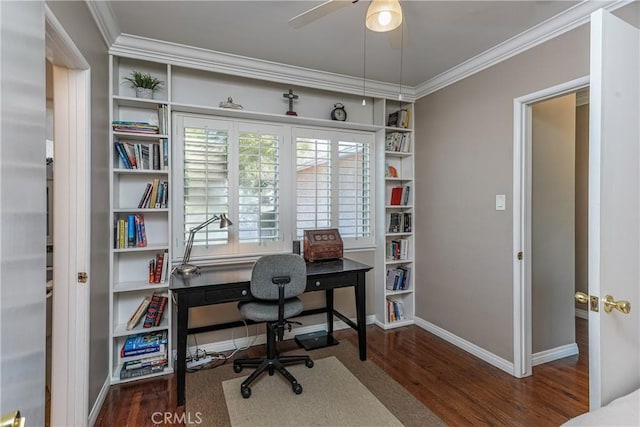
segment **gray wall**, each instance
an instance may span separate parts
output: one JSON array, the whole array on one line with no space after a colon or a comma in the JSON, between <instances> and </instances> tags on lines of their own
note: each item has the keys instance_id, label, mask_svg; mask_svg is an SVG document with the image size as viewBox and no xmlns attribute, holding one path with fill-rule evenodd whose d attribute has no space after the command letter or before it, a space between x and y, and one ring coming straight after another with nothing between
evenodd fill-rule
<instances>
[{"instance_id":1,"label":"gray wall","mask_svg":"<svg viewBox=\"0 0 640 427\"><path fill-rule=\"evenodd\" d=\"M28 425L44 425L45 399L45 274L46 259L45 194L46 179L45 156L45 55L44 10L42 2L0 2L0 73L2 77L0 91L0 331L0 414L20 409L27 418Z\"/></svg>"},{"instance_id":2,"label":"gray wall","mask_svg":"<svg viewBox=\"0 0 640 427\"><path fill-rule=\"evenodd\" d=\"M48 6L62 25L91 67L91 250L90 273L90 330L89 412L92 408L99 393L108 376L109 298L109 287L108 250L109 246L108 185L109 181L108 172L108 125L108 57L106 45L85 3L77 1L70 2L48 1Z\"/></svg>"},{"instance_id":3,"label":"gray wall","mask_svg":"<svg viewBox=\"0 0 640 427\"><path fill-rule=\"evenodd\" d=\"M575 343L575 328L573 296L575 285L575 94L570 94L532 105L532 193L531 198L532 220L532 282L531 286L532 300L532 353L536 353Z\"/></svg>"},{"instance_id":4,"label":"gray wall","mask_svg":"<svg viewBox=\"0 0 640 427\"><path fill-rule=\"evenodd\" d=\"M416 315L508 361L513 361L512 226L513 100L518 97L587 75L589 71L589 27L585 25L436 92L418 100L415 107L416 151ZM615 13L638 26L640 5L636 2ZM495 194L507 194L507 211L495 211Z\"/></svg>"},{"instance_id":5,"label":"gray wall","mask_svg":"<svg viewBox=\"0 0 640 427\"><path fill-rule=\"evenodd\" d=\"M575 202L575 224L576 230L575 253L576 258L575 273L575 290L588 294L588 169L589 147L589 104L576 107L576 163L575 168L576 172L575 193L576 197ZM576 307L583 310L587 310L587 305L576 303Z\"/></svg>"}]
</instances>

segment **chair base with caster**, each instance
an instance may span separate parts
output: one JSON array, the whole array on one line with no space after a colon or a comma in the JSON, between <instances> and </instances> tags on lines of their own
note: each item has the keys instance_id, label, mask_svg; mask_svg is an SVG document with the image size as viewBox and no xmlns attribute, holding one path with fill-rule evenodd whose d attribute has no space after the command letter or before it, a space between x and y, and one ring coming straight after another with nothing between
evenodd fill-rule
<instances>
[{"instance_id":1,"label":"chair base with caster","mask_svg":"<svg viewBox=\"0 0 640 427\"><path fill-rule=\"evenodd\" d=\"M233 368L236 373L240 373L244 367L257 367L255 371L241 384L241 393L244 398L249 398L251 394L250 384L266 371L273 377L276 371L289 381L295 394L301 394L303 389L296 379L285 367L286 366L304 362L308 368L312 368L314 364L309 356L279 356L276 347L276 330L278 326L274 321L267 324L267 356L265 357L250 359L238 359L234 361Z\"/></svg>"}]
</instances>

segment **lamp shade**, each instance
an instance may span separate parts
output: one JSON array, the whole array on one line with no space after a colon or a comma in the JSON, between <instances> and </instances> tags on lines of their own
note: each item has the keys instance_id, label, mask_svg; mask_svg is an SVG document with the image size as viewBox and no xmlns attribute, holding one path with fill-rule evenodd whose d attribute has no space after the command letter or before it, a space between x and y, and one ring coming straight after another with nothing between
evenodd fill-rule
<instances>
[{"instance_id":1,"label":"lamp shade","mask_svg":"<svg viewBox=\"0 0 640 427\"><path fill-rule=\"evenodd\" d=\"M385 32L393 30L400 26L403 19L401 6L397 0L372 0L367 11L365 23L367 28L376 32Z\"/></svg>"}]
</instances>

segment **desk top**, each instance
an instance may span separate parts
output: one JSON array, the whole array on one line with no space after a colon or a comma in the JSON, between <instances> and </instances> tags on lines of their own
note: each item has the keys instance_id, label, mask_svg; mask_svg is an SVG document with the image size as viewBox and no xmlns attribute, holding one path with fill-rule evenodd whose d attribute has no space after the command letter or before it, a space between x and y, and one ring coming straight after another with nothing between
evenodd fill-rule
<instances>
[{"instance_id":1,"label":"desk top","mask_svg":"<svg viewBox=\"0 0 640 427\"><path fill-rule=\"evenodd\" d=\"M219 266L203 267L199 276L185 278L176 273L172 274L169 290L176 291L191 289L203 286L207 286L227 284L246 284L250 282L252 270L253 266L241 265L243 266ZM344 258L336 260L312 262L307 262L307 278L312 279L317 276L326 276L334 274L341 274L351 272L365 272L371 270L372 267L347 258Z\"/></svg>"}]
</instances>

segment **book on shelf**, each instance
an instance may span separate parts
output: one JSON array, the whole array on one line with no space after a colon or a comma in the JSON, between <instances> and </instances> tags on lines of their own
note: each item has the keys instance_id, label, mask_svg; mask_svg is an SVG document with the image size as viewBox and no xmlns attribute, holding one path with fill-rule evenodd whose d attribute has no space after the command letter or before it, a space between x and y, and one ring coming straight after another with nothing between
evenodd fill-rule
<instances>
[{"instance_id":1,"label":"book on shelf","mask_svg":"<svg viewBox=\"0 0 640 427\"><path fill-rule=\"evenodd\" d=\"M394 152L409 152L409 133L403 132L394 131L386 134L385 139L385 151Z\"/></svg>"},{"instance_id":2,"label":"book on shelf","mask_svg":"<svg viewBox=\"0 0 640 427\"><path fill-rule=\"evenodd\" d=\"M117 249L121 249L137 247L147 247L147 242L146 231L144 223L144 216L141 214L127 214L126 219L122 218L116 220L114 235L116 236L114 243L114 247Z\"/></svg>"},{"instance_id":3,"label":"book on shelf","mask_svg":"<svg viewBox=\"0 0 640 427\"><path fill-rule=\"evenodd\" d=\"M401 222L402 214L397 212L392 212L387 215L388 227L387 226L388 233L399 233L401 230Z\"/></svg>"},{"instance_id":4,"label":"book on shelf","mask_svg":"<svg viewBox=\"0 0 640 427\"><path fill-rule=\"evenodd\" d=\"M386 289L391 291L400 290L406 290L409 288L411 267L405 266L400 266L396 268L388 268L386 274Z\"/></svg>"},{"instance_id":5,"label":"book on shelf","mask_svg":"<svg viewBox=\"0 0 640 427\"><path fill-rule=\"evenodd\" d=\"M136 360L124 361L122 369L125 370L132 370L137 369L144 368L148 366L167 366L168 360L165 353L165 355L156 356L152 357L141 358Z\"/></svg>"},{"instance_id":6,"label":"book on shelf","mask_svg":"<svg viewBox=\"0 0 640 427\"><path fill-rule=\"evenodd\" d=\"M147 183L144 191L140 199L138 206L138 208L145 208L148 202L148 198L150 197L151 192L153 188L153 184L151 183Z\"/></svg>"},{"instance_id":7,"label":"book on shelf","mask_svg":"<svg viewBox=\"0 0 640 427\"><path fill-rule=\"evenodd\" d=\"M165 329L161 331L145 332L132 335L127 337L122 348L126 351L153 348L157 350L161 344L168 344L168 333Z\"/></svg>"},{"instance_id":8,"label":"book on shelf","mask_svg":"<svg viewBox=\"0 0 640 427\"><path fill-rule=\"evenodd\" d=\"M409 205L410 203L410 199L411 187L410 185L406 185L403 187L402 196L402 205Z\"/></svg>"},{"instance_id":9,"label":"book on shelf","mask_svg":"<svg viewBox=\"0 0 640 427\"><path fill-rule=\"evenodd\" d=\"M133 133L154 134L158 134L159 132L158 126L146 122L126 121L114 120L112 123L112 127L114 131L119 132Z\"/></svg>"},{"instance_id":10,"label":"book on shelf","mask_svg":"<svg viewBox=\"0 0 640 427\"><path fill-rule=\"evenodd\" d=\"M153 181L152 185L152 189L147 205L144 207L150 208L154 208L155 206L155 202L157 198L158 189L160 182L161 181L157 178L156 177Z\"/></svg>"},{"instance_id":11,"label":"book on shelf","mask_svg":"<svg viewBox=\"0 0 640 427\"><path fill-rule=\"evenodd\" d=\"M391 127L404 128L408 128L410 121L410 109L402 108L397 111L390 113L387 120L387 126Z\"/></svg>"},{"instance_id":12,"label":"book on shelf","mask_svg":"<svg viewBox=\"0 0 640 427\"><path fill-rule=\"evenodd\" d=\"M160 303L160 294L154 293L152 297L151 296L151 301L147 311L143 325L143 328L149 328L153 327L153 325Z\"/></svg>"},{"instance_id":13,"label":"book on shelf","mask_svg":"<svg viewBox=\"0 0 640 427\"><path fill-rule=\"evenodd\" d=\"M395 239L387 242L386 255L387 260L404 260L408 259L408 255L409 241L406 239Z\"/></svg>"},{"instance_id":14,"label":"book on shelf","mask_svg":"<svg viewBox=\"0 0 640 427\"><path fill-rule=\"evenodd\" d=\"M402 302L394 299L387 299L387 313L388 321L391 322L402 320L406 319L405 318L404 310Z\"/></svg>"},{"instance_id":15,"label":"book on shelf","mask_svg":"<svg viewBox=\"0 0 640 427\"><path fill-rule=\"evenodd\" d=\"M117 154L117 158L120 162L122 168L127 169L152 170L166 170L168 167L168 140L165 138L160 138L157 143L141 143L125 141L118 141L114 142L115 151L114 155ZM167 153L163 152L167 149ZM165 166L162 165L166 162Z\"/></svg>"},{"instance_id":16,"label":"book on shelf","mask_svg":"<svg viewBox=\"0 0 640 427\"><path fill-rule=\"evenodd\" d=\"M169 155L168 138L161 138L162 150L162 155L163 159L162 160L163 170L167 170L168 169L169 161Z\"/></svg>"},{"instance_id":17,"label":"book on shelf","mask_svg":"<svg viewBox=\"0 0 640 427\"><path fill-rule=\"evenodd\" d=\"M145 316L148 307L150 302L150 298L145 297L140 304L127 323L126 330L132 330L141 320L143 316Z\"/></svg>"},{"instance_id":18,"label":"book on shelf","mask_svg":"<svg viewBox=\"0 0 640 427\"><path fill-rule=\"evenodd\" d=\"M141 367L137 369L131 369L127 370L125 369L121 369L120 374L120 380L128 379L151 374L163 372L167 364L164 365L154 365Z\"/></svg>"},{"instance_id":19,"label":"book on shelf","mask_svg":"<svg viewBox=\"0 0 640 427\"><path fill-rule=\"evenodd\" d=\"M402 231L408 233L412 232L412 213L410 212L406 212L403 214L402 227Z\"/></svg>"},{"instance_id":20,"label":"book on shelf","mask_svg":"<svg viewBox=\"0 0 640 427\"><path fill-rule=\"evenodd\" d=\"M153 326L159 326L162 320L166 306L168 301L168 297L166 296L161 296L159 306L153 322Z\"/></svg>"},{"instance_id":21,"label":"book on shelf","mask_svg":"<svg viewBox=\"0 0 640 427\"><path fill-rule=\"evenodd\" d=\"M402 199L403 187L392 187L391 192L390 205L400 205L402 201Z\"/></svg>"},{"instance_id":22,"label":"book on shelf","mask_svg":"<svg viewBox=\"0 0 640 427\"><path fill-rule=\"evenodd\" d=\"M165 257L168 258L168 252L164 252L162 253L158 253L149 263L149 283L162 283L162 276L164 264L168 264L170 260L166 259L165 261ZM165 282L166 280L167 274L165 271Z\"/></svg>"},{"instance_id":23,"label":"book on shelf","mask_svg":"<svg viewBox=\"0 0 640 427\"><path fill-rule=\"evenodd\" d=\"M167 347L167 344L160 344L153 347L131 350L126 350L123 348L121 348L120 353L120 359L122 362L134 360L137 360L143 357L154 357L163 355L166 351Z\"/></svg>"},{"instance_id":24,"label":"book on shelf","mask_svg":"<svg viewBox=\"0 0 640 427\"><path fill-rule=\"evenodd\" d=\"M165 104L158 104L158 130L160 134L168 134L168 106Z\"/></svg>"}]
</instances>

